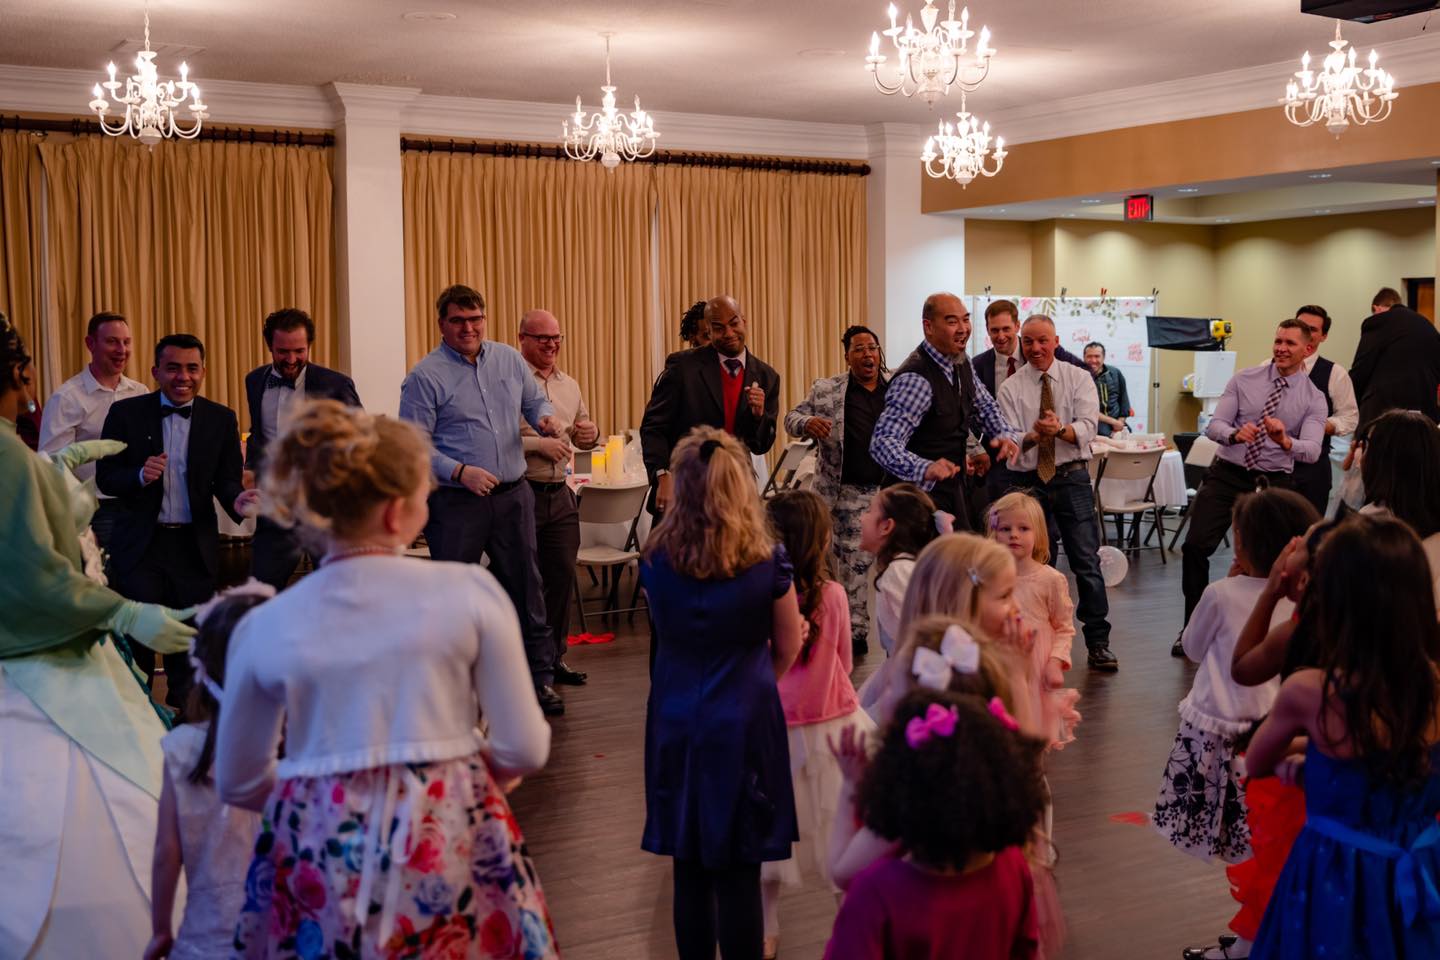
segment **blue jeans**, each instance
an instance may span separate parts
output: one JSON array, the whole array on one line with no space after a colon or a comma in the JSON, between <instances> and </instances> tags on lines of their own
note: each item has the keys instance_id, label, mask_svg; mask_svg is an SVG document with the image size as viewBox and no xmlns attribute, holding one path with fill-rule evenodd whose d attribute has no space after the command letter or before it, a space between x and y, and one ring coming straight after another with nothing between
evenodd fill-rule
<instances>
[{"instance_id":1,"label":"blue jeans","mask_svg":"<svg viewBox=\"0 0 1440 960\"><path fill-rule=\"evenodd\" d=\"M1109 644L1108 599L1099 564L1100 531L1093 490L1088 472L1082 460L1061 467L1048 484L1042 483L1035 471L1017 472L1004 469L1001 488L1023 490L1040 500L1050 529L1058 529L1072 571L1076 577L1079 596L1077 611L1087 647L1092 650L1107 648ZM1056 544L1052 542L1051 563L1055 562Z\"/></svg>"}]
</instances>

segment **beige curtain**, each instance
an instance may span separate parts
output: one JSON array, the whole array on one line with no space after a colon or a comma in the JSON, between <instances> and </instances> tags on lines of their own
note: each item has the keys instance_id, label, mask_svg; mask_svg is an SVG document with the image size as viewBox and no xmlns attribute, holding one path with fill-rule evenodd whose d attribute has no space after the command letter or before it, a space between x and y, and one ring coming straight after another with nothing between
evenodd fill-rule
<instances>
[{"instance_id":1,"label":"beige curtain","mask_svg":"<svg viewBox=\"0 0 1440 960\"><path fill-rule=\"evenodd\" d=\"M504 158L410 151L403 155L407 360L412 365L440 342L433 304L441 289L462 282L479 290L487 301L487 338L517 346L518 320L527 309L544 308L557 315L566 337L558 364L578 381L596 424L606 433L637 426L652 382L645 356L652 316L651 169L631 166L608 172L598 165L539 158Z\"/></svg>"},{"instance_id":2,"label":"beige curtain","mask_svg":"<svg viewBox=\"0 0 1440 960\"><path fill-rule=\"evenodd\" d=\"M163 142L151 150L127 139L87 137L67 143L41 144L48 199L48 306L60 338L56 345L68 376L85 363L83 337L89 316L110 309L129 317L136 346L128 374L148 384L155 340L169 332L188 332L200 337L206 346L207 378L203 394L236 410L246 424L243 376L268 358L261 333L262 318L280 306L306 309L317 323L316 361L330 366L337 355L330 149L259 144Z\"/></svg>"},{"instance_id":3,"label":"beige curtain","mask_svg":"<svg viewBox=\"0 0 1440 960\"><path fill-rule=\"evenodd\" d=\"M661 313L669 342L677 342L679 317L694 301L726 292L736 298L748 323L749 348L781 374L781 415L805 396L815 379L844 369L840 335L848 325L866 322L866 215L864 178L856 176L663 166L656 170Z\"/></svg>"},{"instance_id":4,"label":"beige curtain","mask_svg":"<svg viewBox=\"0 0 1440 960\"><path fill-rule=\"evenodd\" d=\"M41 320L42 276L41 171L36 136L28 132L0 131L0 309L20 331L35 362L32 366L37 376L37 394L43 398L54 385L47 376Z\"/></svg>"}]
</instances>

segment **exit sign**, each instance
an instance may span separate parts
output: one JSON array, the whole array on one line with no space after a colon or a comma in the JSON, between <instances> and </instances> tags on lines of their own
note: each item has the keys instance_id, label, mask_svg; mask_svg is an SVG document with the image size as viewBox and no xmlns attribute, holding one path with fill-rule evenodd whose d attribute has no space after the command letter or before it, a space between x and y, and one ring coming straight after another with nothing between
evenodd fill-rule
<instances>
[{"instance_id":1,"label":"exit sign","mask_svg":"<svg viewBox=\"0 0 1440 960\"><path fill-rule=\"evenodd\" d=\"M1144 194L1125 197L1124 208L1124 220L1129 221L1152 221L1154 213L1153 195Z\"/></svg>"}]
</instances>

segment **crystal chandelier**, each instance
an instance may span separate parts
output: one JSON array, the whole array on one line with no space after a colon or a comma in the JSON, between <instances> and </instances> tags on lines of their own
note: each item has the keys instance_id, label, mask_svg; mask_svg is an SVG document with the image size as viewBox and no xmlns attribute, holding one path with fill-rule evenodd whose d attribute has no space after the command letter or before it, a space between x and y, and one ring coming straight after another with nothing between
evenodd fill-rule
<instances>
[{"instance_id":1,"label":"crystal chandelier","mask_svg":"<svg viewBox=\"0 0 1440 960\"><path fill-rule=\"evenodd\" d=\"M1288 120L1296 125L1307 126L1323 121L1327 129L1337 137L1352 123L1359 125L1382 121L1390 115L1393 102L1399 95L1393 91L1394 77L1377 67L1377 52L1370 50L1368 69L1358 69L1355 47L1349 47L1348 58L1345 52L1348 43L1341 38L1340 25L1337 20L1335 38L1329 45L1333 51L1324 58L1321 71L1317 74L1310 70L1310 55L1308 51L1302 56L1301 69L1287 85L1286 95L1282 100Z\"/></svg>"},{"instance_id":2,"label":"crystal chandelier","mask_svg":"<svg viewBox=\"0 0 1440 960\"><path fill-rule=\"evenodd\" d=\"M575 114L563 124L564 148L567 156L580 161L590 161L598 155L604 167L611 171L624 160L634 161L654 154L657 136L652 117L640 108L638 94L635 99L635 109L628 115L619 113L615 104L615 88L610 82L610 33L605 33L605 53L606 81L603 87L602 110L587 118L583 109L581 97L577 96Z\"/></svg>"},{"instance_id":3,"label":"crystal chandelier","mask_svg":"<svg viewBox=\"0 0 1440 960\"><path fill-rule=\"evenodd\" d=\"M98 116L101 128L107 135L119 136L128 133L151 147L165 137L192 139L199 134L203 120L208 116L206 105L202 101L199 87L188 80L188 64L181 62L179 81L160 81L155 63L156 53L150 49L148 6L145 13L145 32L144 49L137 54L135 62L137 73L124 80L124 96L118 94L122 84L116 77L117 71L114 62L108 63L109 80L93 87L94 98L88 105ZM106 121L111 102L125 107L124 122L112 126ZM189 110L194 124L186 128L177 121L178 111L183 107Z\"/></svg>"},{"instance_id":4,"label":"crystal chandelier","mask_svg":"<svg viewBox=\"0 0 1440 960\"><path fill-rule=\"evenodd\" d=\"M882 77L880 69L887 59L880 51L880 34L872 33L870 53L866 58L866 69L874 75L876 87L884 94L921 95L932 107L936 98L948 92L952 86L958 86L964 91L973 91L987 76L995 50L989 46L990 34L988 27L982 27L974 51L974 61L968 64L961 61L970 53L969 40L977 34L968 28L968 7L962 9L960 20L955 20L955 1L949 0L948 19L937 23L939 12L934 5L935 0L927 0L920 16L924 30L916 28L908 14L903 28L897 25L897 9L893 3L887 8L891 26L883 32L892 42L899 56L893 84L888 84Z\"/></svg>"},{"instance_id":5,"label":"crystal chandelier","mask_svg":"<svg viewBox=\"0 0 1440 960\"><path fill-rule=\"evenodd\" d=\"M964 188L978 176L992 177L999 173L1006 155L1003 138L996 138L993 153L990 148L990 126L988 122L981 125L977 118L966 110L965 96L963 91L961 109L957 115L959 125L941 121L936 135L927 139L921 158L930 177L955 179ZM993 168L986 168L987 156L993 163Z\"/></svg>"}]
</instances>

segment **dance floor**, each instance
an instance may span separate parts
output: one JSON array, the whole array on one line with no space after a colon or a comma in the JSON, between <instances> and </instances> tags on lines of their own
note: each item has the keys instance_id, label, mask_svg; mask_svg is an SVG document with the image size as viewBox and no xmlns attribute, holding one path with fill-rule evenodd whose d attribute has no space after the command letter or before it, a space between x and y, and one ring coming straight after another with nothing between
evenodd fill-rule
<instances>
[{"instance_id":1,"label":"dance floor","mask_svg":"<svg viewBox=\"0 0 1440 960\"><path fill-rule=\"evenodd\" d=\"M1049 758L1048 775L1054 794L1059 889L1070 931L1065 960L1178 958L1182 946L1212 942L1234 911L1221 865L1203 863L1173 850L1147 822L1177 725L1176 706L1188 690L1194 667L1168 655L1182 616L1179 555L1163 566L1154 550L1145 552L1110 596L1113 646L1123 664L1118 675L1088 673L1078 640L1079 661L1069 680L1083 692L1078 740ZM567 661L591 676L587 688L565 688L568 715L554 724L554 743L548 768L522 785L511 798L544 883L563 954L569 960L673 959L669 861L639 850L644 817L643 750L648 638L642 615L632 627L621 617L611 628L591 619L591 629L617 629L614 643L573 647ZM833 895L817 886L786 891L781 908L781 957L819 960L837 907ZM1212 574L1224 573L1231 556L1223 550L1212 559ZM859 669L861 678L879 661L874 651Z\"/></svg>"}]
</instances>

